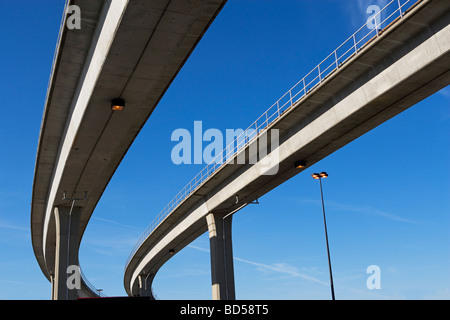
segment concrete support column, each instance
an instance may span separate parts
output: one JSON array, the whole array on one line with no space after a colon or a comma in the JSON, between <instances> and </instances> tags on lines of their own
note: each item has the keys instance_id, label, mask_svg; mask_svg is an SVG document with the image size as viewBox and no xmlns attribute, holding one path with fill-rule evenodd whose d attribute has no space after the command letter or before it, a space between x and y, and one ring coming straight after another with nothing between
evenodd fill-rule
<instances>
[{"instance_id":1,"label":"concrete support column","mask_svg":"<svg viewBox=\"0 0 450 320\"><path fill-rule=\"evenodd\" d=\"M206 217L209 232L210 244L211 266L212 290L212 296L213 300L235 300L234 270L233 263L232 238L232 214L225 219L223 214L219 214L209 213Z\"/></svg>"},{"instance_id":2,"label":"concrete support column","mask_svg":"<svg viewBox=\"0 0 450 320\"><path fill-rule=\"evenodd\" d=\"M81 208L77 207L64 207L57 207L54 209L56 228L56 243L55 266L54 276L52 280L53 290L53 300L74 300L78 298L78 289L67 285L68 276L73 274L72 273L68 274L68 266L78 266L78 245ZM79 271L79 267L74 269ZM76 277L81 275L74 274ZM81 281L79 278L78 280L79 284Z\"/></svg>"},{"instance_id":3,"label":"concrete support column","mask_svg":"<svg viewBox=\"0 0 450 320\"><path fill-rule=\"evenodd\" d=\"M139 286L139 291L140 297L153 297L152 294L151 283L153 276L152 274L142 274L138 276Z\"/></svg>"},{"instance_id":4,"label":"concrete support column","mask_svg":"<svg viewBox=\"0 0 450 320\"><path fill-rule=\"evenodd\" d=\"M51 290L51 299L54 300L55 283L53 270L50 270L50 274Z\"/></svg>"}]
</instances>

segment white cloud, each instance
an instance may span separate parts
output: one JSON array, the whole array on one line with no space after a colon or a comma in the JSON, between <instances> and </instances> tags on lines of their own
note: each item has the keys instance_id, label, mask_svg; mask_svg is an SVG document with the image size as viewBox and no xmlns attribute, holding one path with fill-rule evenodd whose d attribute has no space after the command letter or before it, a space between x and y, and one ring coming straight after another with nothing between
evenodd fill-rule
<instances>
[{"instance_id":1,"label":"white cloud","mask_svg":"<svg viewBox=\"0 0 450 320\"><path fill-rule=\"evenodd\" d=\"M450 86L448 86L444 88L437 92L441 95L447 98L450 98Z\"/></svg>"},{"instance_id":2,"label":"white cloud","mask_svg":"<svg viewBox=\"0 0 450 320\"><path fill-rule=\"evenodd\" d=\"M404 218L400 216L380 210L371 206L355 206L346 204L342 204L335 202L331 201L327 201L327 204L335 209L339 210L356 212L365 214L369 215L373 215L381 217L394 221L418 225L422 223L414 220Z\"/></svg>"},{"instance_id":3,"label":"white cloud","mask_svg":"<svg viewBox=\"0 0 450 320\"><path fill-rule=\"evenodd\" d=\"M385 218L389 220L401 222L411 224L420 225L423 223L411 219L407 219L398 215L383 211L369 205L363 206L352 205L340 203L330 200L326 200L326 207L335 210L360 213L368 215L377 216ZM302 202L315 203L319 204L320 202L319 200L306 198L301 198L300 201Z\"/></svg>"},{"instance_id":4,"label":"white cloud","mask_svg":"<svg viewBox=\"0 0 450 320\"><path fill-rule=\"evenodd\" d=\"M300 278L307 280L327 286L329 286L329 283L320 280L316 278L303 273L299 272L297 268L288 264L284 263L278 263L270 265L242 259L238 257L234 257L234 261L239 261L244 263L256 266L264 270L267 270Z\"/></svg>"},{"instance_id":5,"label":"white cloud","mask_svg":"<svg viewBox=\"0 0 450 320\"><path fill-rule=\"evenodd\" d=\"M4 221L0 221L0 228L5 229L13 230L24 231L30 232L30 228L29 227L25 227L14 225Z\"/></svg>"},{"instance_id":6,"label":"white cloud","mask_svg":"<svg viewBox=\"0 0 450 320\"><path fill-rule=\"evenodd\" d=\"M133 231L139 231L140 229L136 227L132 226L126 225L122 223L108 219L96 217L93 217L91 218L99 221L104 222L118 226L122 228L123 229Z\"/></svg>"},{"instance_id":7,"label":"white cloud","mask_svg":"<svg viewBox=\"0 0 450 320\"><path fill-rule=\"evenodd\" d=\"M426 300L450 300L450 289L448 288L445 289L434 292L435 293L425 295L424 298Z\"/></svg>"},{"instance_id":8,"label":"white cloud","mask_svg":"<svg viewBox=\"0 0 450 320\"><path fill-rule=\"evenodd\" d=\"M329 283L320 280L316 278L300 272L297 268L286 263L276 263L271 265L257 262L244 259L237 257L233 257L234 260L251 265L255 266L260 270L264 270L278 273L304 279L310 281L324 285L329 287ZM188 247L192 248L199 251L205 252L209 252L211 250L192 245L188 245Z\"/></svg>"}]
</instances>

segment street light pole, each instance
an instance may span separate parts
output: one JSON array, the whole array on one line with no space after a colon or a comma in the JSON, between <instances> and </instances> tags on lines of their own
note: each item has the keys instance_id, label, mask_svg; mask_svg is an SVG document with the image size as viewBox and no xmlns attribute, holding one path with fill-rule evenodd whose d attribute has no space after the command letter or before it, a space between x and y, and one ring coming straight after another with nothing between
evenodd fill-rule
<instances>
[{"instance_id":1,"label":"street light pole","mask_svg":"<svg viewBox=\"0 0 450 320\"><path fill-rule=\"evenodd\" d=\"M323 193L322 184L321 180L328 177L328 174L325 172L319 173L321 174L315 173L311 176L317 180L318 178L320 185L321 198L323 215L324 222L324 226L326 242L328 260L330 277L331 292L332 296L332 300L335 300L335 298L333 280L331 262L329 246L328 239L325 211Z\"/></svg>"}]
</instances>

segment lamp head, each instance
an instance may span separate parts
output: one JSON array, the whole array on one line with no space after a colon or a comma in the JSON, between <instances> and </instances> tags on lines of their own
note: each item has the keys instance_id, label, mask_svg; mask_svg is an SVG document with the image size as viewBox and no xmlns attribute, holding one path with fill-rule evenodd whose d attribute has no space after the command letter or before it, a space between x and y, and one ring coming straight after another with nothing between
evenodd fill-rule
<instances>
[{"instance_id":1,"label":"lamp head","mask_svg":"<svg viewBox=\"0 0 450 320\"><path fill-rule=\"evenodd\" d=\"M125 107L125 101L122 99L120 98L116 98L111 101L111 109L114 111L122 111Z\"/></svg>"},{"instance_id":2,"label":"lamp head","mask_svg":"<svg viewBox=\"0 0 450 320\"><path fill-rule=\"evenodd\" d=\"M320 172L322 173L316 173L312 174L312 177L315 179L327 178L328 176L329 175L325 172Z\"/></svg>"},{"instance_id":3,"label":"lamp head","mask_svg":"<svg viewBox=\"0 0 450 320\"><path fill-rule=\"evenodd\" d=\"M295 168L298 169L305 168L306 166L306 161L302 160L298 161L295 164Z\"/></svg>"}]
</instances>

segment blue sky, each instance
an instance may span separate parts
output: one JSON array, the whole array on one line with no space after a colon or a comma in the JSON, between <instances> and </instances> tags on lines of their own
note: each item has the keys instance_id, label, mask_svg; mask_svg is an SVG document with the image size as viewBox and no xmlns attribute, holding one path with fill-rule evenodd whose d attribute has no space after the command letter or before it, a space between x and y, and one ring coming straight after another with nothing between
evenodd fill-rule
<instances>
[{"instance_id":1,"label":"blue sky","mask_svg":"<svg viewBox=\"0 0 450 320\"><path fill-rule=\"evenodd\" d=\"M450 299L450 239L449 160L450 88L447 87L351 143L259 199L260 205L249 205L234 216L233 225L236 289L237 299L330 299L328 268L318 182L309 176L316 171L327 171L330 177L323 182L336 299ZM124 296L123 275L125 262L138 237L175 194L201 169L204 165L174 165L171 160L171 150L177 144L170 139L173 131L181 127L193 132L194 121L202 121L204 128L230 129L245 128L293 85L365 22L368 17L364 10L370 5L382 3L370 0L330 0L326 1L292 0L230 0L204 37L160 103L124 159L96 208L81 244L80 263L89 280L109 296ZM0 159L0 299L50 299L50 285L41 272L33 253L30 235L30 204L37 144L49 75L63 8L63 0L15 1L0 0L0 27L3 109L0 128L2 152ZM155 293L162 299L211 299L208 237L203 235L171 259L159 272L154 282ZM381 290L368 290L366 268L377 264L381 270Z\"/></svg>"}]
</instances>

